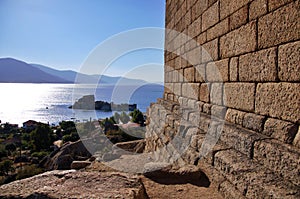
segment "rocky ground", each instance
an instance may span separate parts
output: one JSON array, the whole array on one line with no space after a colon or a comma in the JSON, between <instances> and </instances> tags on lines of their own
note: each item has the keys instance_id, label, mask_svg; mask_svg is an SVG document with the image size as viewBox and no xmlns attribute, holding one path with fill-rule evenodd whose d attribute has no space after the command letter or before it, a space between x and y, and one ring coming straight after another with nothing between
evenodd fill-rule
<instances>
[{"instance_id":1,"label":"rocky ground","mask_svg":"<svg viewBox=\"0 0 300 199\"><path fill-rule=\"evenodd\" d=\"M217 191L217 187L195 166L184 166L180 168L173 168L170 164L153 161L155 158L149 153L124 153L120 155L120 148L127 149L126 147L133 149L133 145L138 146L136 150L139 150L142 141L137 141L137 143L122 143L114 153L103 156L110 160L104 162L102 158L90 156L85 150L80 142L71 143L64 146L58 151L45 159L44 164L51 169L60 169L63 164L65 170L55 170L0 186L0 198L39 198L43 199L54 198L133 198L143 199L150 198L156 199L177 198L191 198L220 199L222 198ZM83 159L82 154L87 159L79 160L78 155Z\"/></svg>"}]
</instances>

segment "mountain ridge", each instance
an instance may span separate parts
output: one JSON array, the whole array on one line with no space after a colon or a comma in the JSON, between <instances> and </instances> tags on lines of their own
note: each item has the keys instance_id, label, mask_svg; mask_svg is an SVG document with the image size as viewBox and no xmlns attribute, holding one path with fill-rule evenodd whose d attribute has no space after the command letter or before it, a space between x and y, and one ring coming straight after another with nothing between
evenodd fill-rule
<instances>
[{"instance_id":1,"label":"mountain ridge","mask_svg":"<svg viewBox=\"0 0 300 199\"><path fill-rule=\"evenodd\" d=\"M60 70L54 69L50 67L39 64L31 63L30 64L23 61L7 57L9 58L0 58L0 83L69 83L90 84L94 84L99 82L100 84L116 84L120 83L123 85L128 85L147 84L148 82L138 79L133 79L122 77L114 77L103 75L101 75L101 80L99 81L100 75L89 75L70 70Z\"/></svg>"}]
</instances>

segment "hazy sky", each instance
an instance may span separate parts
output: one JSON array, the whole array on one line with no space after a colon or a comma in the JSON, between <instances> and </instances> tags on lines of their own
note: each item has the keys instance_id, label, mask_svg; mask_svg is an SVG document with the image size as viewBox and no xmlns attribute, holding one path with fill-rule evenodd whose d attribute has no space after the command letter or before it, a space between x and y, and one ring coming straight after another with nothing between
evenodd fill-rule
<instances>
[{"instance_id":1,"label":"hazy sky","mask_svg":"<svg viewBox=\"0 0 300 199\"><path fill-rule=\"evenodd\" d=\"M41 64L58 69L67 69L80 70L80 66L94 48L102 42L114 35L131 29L147 27L164 27L165 4L165 0L0 0L0 57L11 57L22 60L29 63L34 63ZM156 63L163 64L163 52L159 50L144 50L131 53L114 62L114 69L108 71L109 75L115 76L120 75L137 66L152 63ZM151 79L155 81L159 81L163 79L162 69L148 70L144 78L142 72L136 72L136 78Z\"/></svg>"}]
</instances>

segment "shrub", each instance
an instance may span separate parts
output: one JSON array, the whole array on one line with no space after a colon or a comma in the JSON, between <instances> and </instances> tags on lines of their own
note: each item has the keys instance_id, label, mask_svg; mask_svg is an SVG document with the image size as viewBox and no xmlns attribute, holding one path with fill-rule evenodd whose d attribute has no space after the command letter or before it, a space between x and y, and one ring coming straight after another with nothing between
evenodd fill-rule
<instances>
[{"instance_id":1,"label":"shrub","mask_svg":"<svg viewBox=\"0 0 300 199\"><path fill-rule=\"evenodd\" d=\"M43 151L40 152L36 152L32 153L31 157L32 155L32 157L36 157L40 160L41 160L50 153Z\"/></svg>"},{"instance_id":2,"label":"shrub","mask_svg":"<svg viewBox=\"0 0 300 199\"><path fill-rule=\"evenodd\" d=\"M15 170L13 166L13 162L10 160L5 160L1 162L0 163L0 175L5 175L6 177L9 173L10 172L14 172Z\"/></svg>"},{"instance_id":3,"label":"shrub","mask_svg":"<svg viewBox=\"0 0 300 199\"><path fill-rule=\"evenodd\" d=\"M38 166L32 165L27 165L22 168L24 169L19 170L17 174L16 179L18 180L26 178L42 173L43 171L42 169L37 167Z\"/></svg>"}]
</instances>

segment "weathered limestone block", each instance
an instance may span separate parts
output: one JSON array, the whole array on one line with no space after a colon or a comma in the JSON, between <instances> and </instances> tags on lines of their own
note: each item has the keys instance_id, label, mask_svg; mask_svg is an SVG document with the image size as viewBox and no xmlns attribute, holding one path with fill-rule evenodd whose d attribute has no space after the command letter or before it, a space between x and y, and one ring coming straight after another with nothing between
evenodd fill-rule
<instances>
[{"instance_id":1,"label":"weathered limestone block","mask_svg":"<svg viewBox=\"0 0 300 199\"><path fill-rule=\"evenodd\" d=\"M286 143L291 144L293 141L298 130L298 126L296 124L276 119L270 118L265 122L263 134L277 139Z\"/></svg>"},{"instance_id":2,"label":"weathered limestone block","mask_svg":"<svg viewBox=\"0 0 300 199\"><path fill-rule=\"evenodd\" d=\"M192 65L192 67L186 68L184 70L184 80L185 82L189 82L193 83L195 79L195 69Z\"/></svg>"},{"instance_id":3,"label":"weathered limestone block","mask_svg":"<svg viewBox=\"0 0 300 199\"><path fill-rule=\"evenodd\" d=\"M300 38L299 29L300 31L300 21L299 23L300 8L299 1L295 1L283 7L282 7L275 11L268 14L268 15L264 16L258 20L258 44L259 48L264 48L274 46L288 41L295 40Z\"/></svg>"},{"instance_id":4,"label":"weathered limestone block","mask_svg":"<svg viewBox=\"0 0 300 199\"><path fill-rule=\"evenodd\" d=\"M173 87L173 91L175 95L181 96L181 92L182 94L181 89L181 83L174 83Z\"/></svg>"},{"instance_id":5,"label":"weathered limestone block","mask_svg":"<svg viewBox=\"0 0 300 199\"><path fill-rule=\"evenodd\" d=\"M270 1L268 2L269 10L272 11L280 7L281 6L290 2L294 0L277 0L275 1Z\"/></svg>"},{"instance_id":6,"label":"weathered limestone block","mask_svg":"<svg viewBox=\"0 0 300 199\"><path fill-rule=\"evenodd\" d=\"M267 0L253 0L255 1L251 2L249 9L249 20L250 20L260 17L265 14L267 13ZM271 2L275 2L277 1L273 1Z\"/></svg>"},{"instance_id":7,"label":"weathered limestone block","mask_svg":"<svg viewBox=\"0 0 300 199\"><path fill-rule=\"evenodd\" d=\"M240 9L228 18L230 18L230 30L236 29L237 28L247 23L248 13L248 6L244 6L244 7Z\"/></svg>"},{"instance_id":8,"label":"weathered limestone block","mask_svg":"<svg viewBox=\"0 0 300 199\"><path fill-rule=\"evenodd\" d=\"M235 186L226 180L222 182L219 186L219 190L223 195L225 199L246 199L246 197L242 195L242 193L237 190Z\"/></svg>"},{"instance_id":9,"label":"weathered limestone block","mask_svg":"<svg viewBox=\"0 0 300 199\"><path fill-rule=\"evenodd\" d=\"M227 108L223 106L213 105L211 109L211 115L216 117L220 119L224 119L225 117L226 112Z\"/></svg>"},{"instance_id":10,"label":"weathered limestone block","mask_svg":"<svg viewBox=\"0 0 300 199\"><path fill-rule=\"evenodd\" d=\"M201 17L198 17L198 18L194 20L190 26L188 26L188 36L192 38L194 38L200 34L201 32Z\"/></svg>"},{"instance_id":11,"label":"weathered limestone block","mask_svg":"<svg viewBox=\"0 0 300 199\"><path fill-rule=\"evenodd\" d=\"M202 16L202 31L204 31L206 30L210 27L216 24L219 20L219 3L218 1L215 3L204 12Z\"/></svg>"},{"instance_id":12,"label":"weathered limestone block","mask_svg":"<svg viewBox=\"0 0 300 199\"><path fill-rule=\"evenodd\" d=\"M234 109L228 109L226 113L225 120L232 123L237 124L242 126L243 124L244 118L246 114L246 112L239 111Z\"/></svg>"},{"instance_id":13,"label":"weathered limestone block","mask_svg":"<svg viewBox=\"0 0 300 199\"><path fill-rule=\"evenodd\" d=\"M221 0L220 3L220 18L222 19L228 16L236 11L245 5L249 2L251 1L249 0Z\"/></svg>"},{"instance_id":14,"label":"weathered limestone block","mask_svg":"<svg viewBox=\"0 0 300 199\"><path fill-rule=\"evenodd\" d=\"M252 154L252 149L253 143L257 140L263 139L265 137L264 136L257 133L251 132L243 128L241 128L225 123L220 137L220 141L224 143L229 147L231 147L240 152L244 154L249 158Z\"/></svg>"},{"instance_id":15,"label":"weathered limestone block","mask_svg":"<svg viewBox=\"0 0 300 199\"><path fill-rule=\"evenodd\" d=\"M228 71L229 59L224 59L219 61L213 62L209 62L206 66L206 80L209 82L227 82L229 78Z\"/></svg>"},{"instance_id":16,"label":"weathered limestone block","mask_svg":"<svg viewBox=\"0 0 300 199\"><path fill-rule=\"evenodd\" d=\"M195 67L195 82L205 82L206 77L205 76L205 64L201 64L196 66Z\"/></svg>"},{"instance_id":17,"label":"weathered limestone block","mask_svg":"<svg viewBox=\"0 0 300 199\"><path fill-rule=\"evenodd\" d=\"M211 40L223 35L229 31L229 18L227 18L223 20L211 28L207 30L207 40Z\"/></svg>"},{"instance_id":18,"label":"weathered limestone block","mask_svg":"<svg viewBox=\"0 0 300 199\"><path fill-rule=\"evenodd\" d=\"M255 103L255 112L262 115L266 115L294 122L299 122L300 118L300 105L299 101L300 97L300 83L259 83L257 87Z\"/></svg>"},{"instance_id":19,"label":"weathered limestone block","mask_svg":"<svg viewBox=\"0 0 300 199\"><path fill-rule=\"evenodd\" d=\"M202 50L202 63L205 63L210 61L217 60L218 58L218 40L217 38L213 40L206 43L201 47L203 47Z\"/></svg>"},{"instance_id":20,"label":"weathered limestone block","mask_svg":"<svg viewBox=\"0 0 300 199\"><path fill-rule=\"evenodd\" d=\"M205 102L209 102L210 100L210 84L208 83L202 83L200 86L200 91L199 95L200 95L199 97L201 101Z\"/></svg>"},{"instance_id":21,"label":"weathered limestone block","mask_svg":"<svg viewBox=\"0 0 300 199\"><path fill-rule=\"evenodd\" d=\"M281 178L273 175L272 171L266 169L261 165L246 157L242 154L233 150L225 150L216 153L215 158L215 167L219 170L223 172L228 180L242 193L248 198L294 198L296 199L299 195L297 187Z\"/></svg>"},{"instance_id":22,"label":"weathered limestone block","mask_svg":"<svg viewBox=\"0 0 300 199\"><path fill-rule=\"evenodd\" d=\"M191 18L195 19L198 18L202 13L203 15L204 10L206 10L208 6L208 0L197 0L193 6L192 7L192 15L193 17ZM188 4L190 4L188 3L192 1L187 1Z\"/></svg>"},{"instance_id":23,"label":"weathered limestone block","mask_svg":"<svg viewBox=\"0 0 300 199\"><path fill-rule=\"evenodd\" d=\"M182 86L182 95L185 97L193 99L198 100L199 96L199 90L200 84L198 83L183 83Z\"/></svg>"},{"instance_id":24,"label":"weathered limestone block","mask_svg":"<svg viewBox=\"0 0 300 199\"><path fill-rule=\"evenodd\" d=\"M255 84L253 83L225 83L224 90L225 94L224 99L224 105L231 108L248 111L254 111L254 102Z\"/></svg>"},{"instance_id":25,"label":"weathered limestone block","mask_svg":"<svg viewBox=\"0 0 300 199\"><path fill-rule=\"evenodd\" d=\"M220 54L222 58L225 58L234 56L249 52L254 51L256 46L256 25L255 21L253 21L233 31L232 31L225 35L220 38Z\"/></svg>"},{"instance_id":26,"label":"weathered limestone block","mask_svg":"<svg viewBox=\"0 0 300 199\"><path fill-rule=\"evenodd\" d=\"M244 127L255 131L257 132L261 132L263 131L263 127L265 119L265 117L263 116L258 115L251 113L246 113L244 117L243 124Z\"/></svg>"},{"instance_id":27,"label":"weathered limestone block","mask_svg":"<svg viewBox=\"0 0 300 199\"><path fill-rule=\"evenodd\" d=\"M246 82L253 81L263 82L270 81L275 81L277 76L276 61L276 49L274 48L270 48L272 49L262 50L257 52L251 53L244 55L239 58L239 80L242 81L248 81Z\"/></svg>"},{"instance_id":28,"label":"weathered limestone block","mask_svg":"<svg viewBox=\"0 0 300 199\"><path fill-rule=\"evenodd\" d=\"M257 160L266 167L273 171L284 178L289 180L293 183L298 186L300 185L300 178L299 174L300 170L300 158L299 151L293 150L290 146L282 144L274 140L270 141L271 140L261 140L263 141L258 141L254 143L253 158Z\"/></svg>"},{"instance_id":29,"label":"weathered limestone block","mask_svg":"<svg viewBox=\"0 0 300 199\"><path fill-rule=\"evenodd\" d=\"M233 57L230 59L229 68L229 80L232 81L237 81L238 79L238 66L239 58L237 57Z\"/></svg>"},{"instance_id":30,"label":"weathered limestone block","mask_svg":"<svg viewBox=\"0 0 300 199\"><path fill-rule=\"evenodd\" d=\"M279 79L283 81L300 81L300 41L296 42L290 43L280 46L278 52L278 57Z\"/></svg>"},{"instance_id":31,"label":"weathered limestone block","mask_svg":"<svg viewBox=\"0 0 300 199\"><path fill-rule=\"evenodd\" d=\"M223 105L223 85L225 84L221 83L213 83L211 84L210 99L213 104L219 105Z\"/></svg>"}]
</instances>

